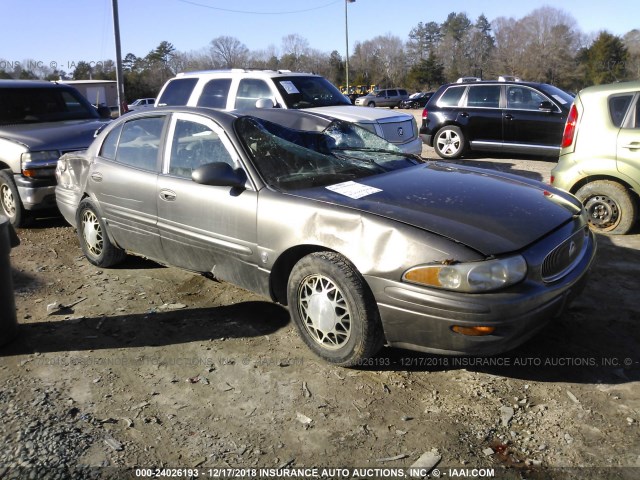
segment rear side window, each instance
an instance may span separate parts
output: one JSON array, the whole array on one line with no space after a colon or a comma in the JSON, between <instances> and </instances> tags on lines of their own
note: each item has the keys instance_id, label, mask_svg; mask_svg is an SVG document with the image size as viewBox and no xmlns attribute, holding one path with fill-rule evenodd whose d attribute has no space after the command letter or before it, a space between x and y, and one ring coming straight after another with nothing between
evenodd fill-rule
<instances>
[{"instance_id":1,"label":"rear side window","mask_svg":"<svg viewBox=\"0 0 640 480\"><path fill-rule=\"evenodd\" d=\"M608 102L609 106L609 111L612 122L616 127L621 127L624 120L625 116L634 95L630 93L631 94L613 96L609 98Z\"/></svg>"},{"instance_id":2,"label":"rear side window","mask_svg":"<svg viewBox=\"0 0 640 480\"><path fill-rule=\"evenodd\" d=\"M177 79L170 81L167 85L158 102L158 106L182 106L186 105L198 80L197 78L185 78L181 79Z\"/></svg>"},{"instance_id":3,"label":"rear side window","mask_svg":"<svg viewBox=\"0 0 640 480\"><path fill-rule=\"evenodd\" d=\"M115 160L116 156L116 150L119 137L122 129L122 125L115 128L108 134L103 143L99 155L102 157L111 160Z\"/></svg>"},{"instance_id":4,"label":"rear side window","mask_svg":"<svg viewBox=\"0 0 640 480\"><path fill-rule=\"evenodd\" d=\"M438 101L436 105L443 107L454 107L458 105L461 98L466 88L467 87L451 87L446 90L442 95Z\"/></svg>"},{"instance_id":5,"label":"rear side window","mask_svg":"<svg viewBox=\"0 0 640 480\"><path fill-rule=\"evenodd\" d=\"M403 96L406 95L408 95L408 92L406 90L402 89L401 89L397 91L399 92L399 94Z\"/></svg>"},{"instance_id":6,"label":"rear side window","mask_svg":"<svg viewBox=\"0 0 640 480\"><path fill-rule=\"evenodd\" d=\"M501 86L489 85L483 86L470 86L467 101L467 106L471 107L494 108L499 108L500 94Z\"/></svg>"},{"instance_id":7,"label":"rear side window","mask_svg":"<svg viewBox=\"0 0 640 480\"><path fill-rule=\"evenodd\" d=\"M231 78L212 79L205 85L197 105L205 107L225 109L227 102L228 94L231 83Z\"/></svg>"},{"instance_id":8,"label":"rear side window","mask_svg":"<svg viewBox=\"0 0 640 480\"><path fill-rule=\"evenodd\" d=\"M115 160L120 163L145 170L157 171L157 164L158 154L160 147L160 143L165 117L147 117L129 121L124 124L120 137Z\"/></svg>"}]
</instances>

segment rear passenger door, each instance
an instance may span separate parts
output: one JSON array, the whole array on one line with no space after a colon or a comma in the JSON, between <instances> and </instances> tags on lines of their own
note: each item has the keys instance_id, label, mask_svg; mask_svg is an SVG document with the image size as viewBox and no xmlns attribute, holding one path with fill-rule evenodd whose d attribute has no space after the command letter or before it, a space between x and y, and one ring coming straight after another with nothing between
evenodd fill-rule
<instances>
[{"instance_id":1,"label":"rear passenger door","mask_svg":"<svg viewBox=\"0 0 640 480\"><path fill-rule=\"evenodd\" d=\"M154 259L162 259L162 248L157 226L157 213L156 190L161 157L163 133L167 115L154 115L130 120L108 134L101 146L97 160L90 165L87 189L90 195L99 202L99 207L111 233L118 244L123 248Z\"/></svg>"},{"instance_id":2,"label":"rear passenger door","mask_svg":"<svg viewBox=\"0 0 640 480\"><path fill-rule=\"evenodd\" d=\"M493 150L499 149L503 139L502 122L502 112L500 105L501 85L471 85L468 90L465 105L462 109L459 115L458 122L462 125L466 125L464 130L473 149L480 149L485 148Z\"/></svg>"}]
</instances>

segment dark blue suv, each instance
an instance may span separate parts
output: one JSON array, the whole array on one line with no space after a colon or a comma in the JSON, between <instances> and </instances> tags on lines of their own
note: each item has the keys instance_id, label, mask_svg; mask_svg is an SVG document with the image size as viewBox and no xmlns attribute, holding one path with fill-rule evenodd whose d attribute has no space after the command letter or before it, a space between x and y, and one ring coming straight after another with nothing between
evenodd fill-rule
<instances>
[{"instance_id":1,"label":"dark blue suv","mask_svg":"<svg viewBox=\"0 0 640 480\"><path fill-rule=\"evenodd\" d=\"M424 143L433 147L439 156L446 159L460 158L467 151L485 151L553 156L558 156L565 122L573 99L571 95L552 85L528 82L483 81L471 83L459 83L444 85L431 97L422 114L421 138Z\"/></svg>"}]
</instances>

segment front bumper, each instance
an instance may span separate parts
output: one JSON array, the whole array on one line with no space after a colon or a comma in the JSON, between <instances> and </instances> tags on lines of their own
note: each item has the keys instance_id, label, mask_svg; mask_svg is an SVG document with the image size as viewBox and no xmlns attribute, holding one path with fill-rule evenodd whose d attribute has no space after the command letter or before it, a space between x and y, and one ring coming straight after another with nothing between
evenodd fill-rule
<instances>
[{"instance_id":1,"label":"front bumper","mask_svg":"<svg viewBox=\"0 0 640 480\"><path fill-rule=\"evenodd\" d=\"M19 195L23 205L26 210L32 210L56 208L55 191L56 182L55 178L50 178L36 179L25 177L21 175L15 175L14 178Z\"/></svg>"},{"instance_id":2,"label":"front bumper","mask_svg":"<svg viewBox=\"0 0 640 480\"><path fill-rule=\"evenodd\" d=\"M377 301L387 342L390 346L431 353L457 355L493 355L513 349L532 337L546 325L562 315L570 303L583 289L595 256L596 249L595 236L590 231L589 240L582 258L569 273L562 278L548 285L531 277L503 292L476 294L467 294L426 288L372 276L365 277ZM478 326L496 327L492 334L483 336L469 336L457 333L451 329L455 325L467 327Z\"/></svg>"}]
</instances>

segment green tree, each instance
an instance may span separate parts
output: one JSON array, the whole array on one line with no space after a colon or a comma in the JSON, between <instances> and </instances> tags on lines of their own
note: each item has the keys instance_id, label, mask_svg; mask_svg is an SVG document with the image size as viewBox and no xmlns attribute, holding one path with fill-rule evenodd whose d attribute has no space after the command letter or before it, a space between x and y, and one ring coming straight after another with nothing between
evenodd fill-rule
<instances>
[{"instance_id":1,"label":"green tree","mask_svg":"<svg viewBox=\"0 0 640 480\"><path fill-rule=\"evenodd\" d=\"M439 63L437 58L433 52L432 52L427 59L422 60L411 68L408 75L409 87L418 90L431 90L445 82L444 73L444 67Z\"/></svg>"},{"instance_id":2,"label":"green tree","mask_svg":"<svg viewBox=\"0 0 640 480\"><path fill-rule=\"evenodd\" d=\"M626 79L627 74L626 65L628 58L628 51L621 39L603 30L598 36L588 49L586 49L581 57L585 65L587 84L591 84L596 85L610 83Z\"/></svg>"},{"instance_id":3,"label":"green tree","mask_svg":"<svg viewBox=\"0 0 640 480\"><path fill-rule=\"evenodd\" d=\"M83 61L79 61L74 70L73 75L73 80L85 80L92 79L93 70L91 66L88 62Z\"/></svg>"}]
</instances>

